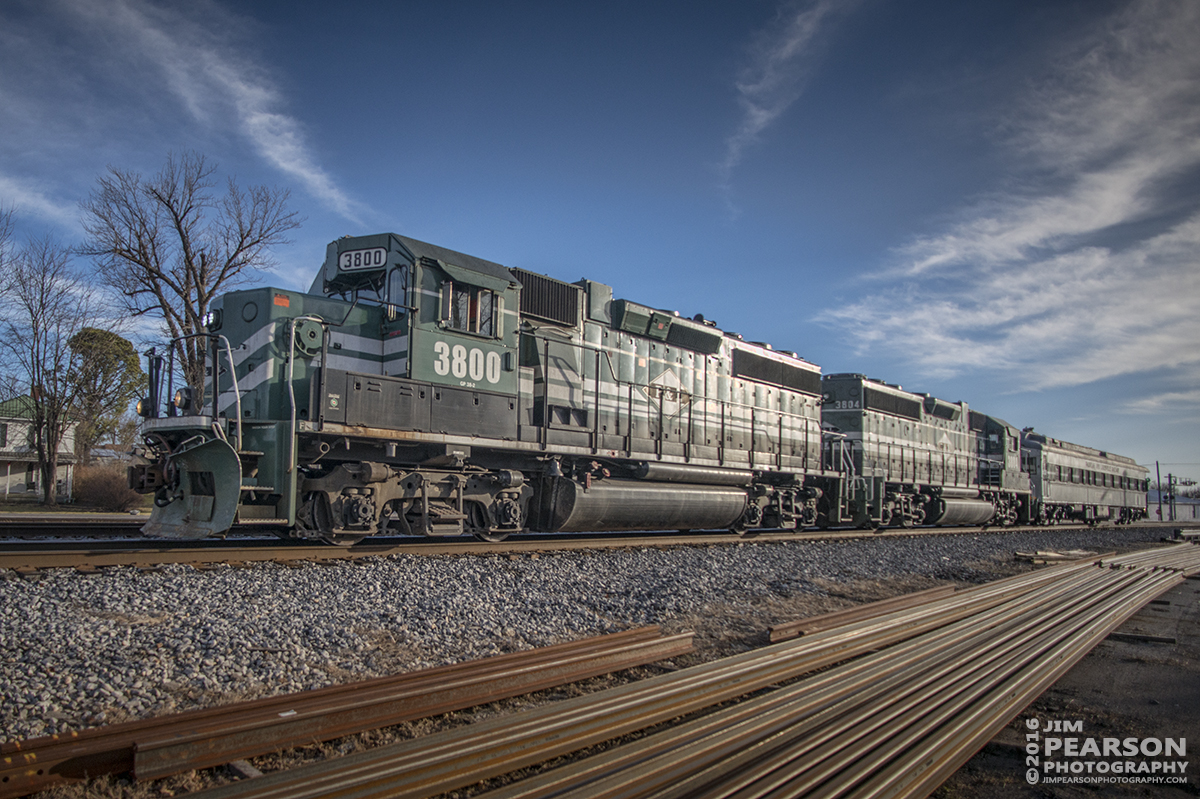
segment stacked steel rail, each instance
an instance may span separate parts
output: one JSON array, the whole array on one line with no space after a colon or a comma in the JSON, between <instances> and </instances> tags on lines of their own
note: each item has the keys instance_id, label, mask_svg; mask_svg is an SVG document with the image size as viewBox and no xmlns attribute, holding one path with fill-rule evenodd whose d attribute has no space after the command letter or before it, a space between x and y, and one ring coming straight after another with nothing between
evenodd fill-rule
<instances>
[{"instance_id":1,"label":"stacked steel rail","mask_svg":"<svg viewBox=\"0 0 1200 799\"><path fill-rule=\"evenodd\" d=\"M25 795L58 782L131 771L139 778L154 778L332 738L485 703L686 654L692 651L692 632L662 637L657 627L647 627L547 647L333 687L103 727L70 734L0 744L0 799Z\"/></svg>"},{"instance_id":2,"label":"stacked steel rail","mask_svg":"<svg viewBox=\"0 0 1200 799\"><path fill-rule=\"evenodd\" d=\"M1054 567L975 588L912 608L900 609L737 656L458 729L204 792L202 797L422 797L470 785L691 714L693 719L494 791L491 799L523 797L876 796L922 796L930 792L1033 699L1142 605L1200 570L1200 547L1185 545L1098 562ZM697 713L736 698L743 699L720 710Z\"/></svg>"}]
</instances>

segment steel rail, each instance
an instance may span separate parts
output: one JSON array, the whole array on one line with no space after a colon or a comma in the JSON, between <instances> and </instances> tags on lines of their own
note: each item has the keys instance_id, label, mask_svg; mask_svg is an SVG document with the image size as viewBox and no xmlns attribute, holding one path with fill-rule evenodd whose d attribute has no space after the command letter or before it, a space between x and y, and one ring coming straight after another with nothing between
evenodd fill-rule
<instances>
[{"instance_id":1,"label":"steel rail","mask_svg":"<svg viewBox=\"0 0 1200 799\"><path fill-rule=\"evenodd\" d=\"M528 799L545 796L603 798L649 795L683 796L723 774L742 773L764 750L816 730L828 736L836 719L857 708L869 708L892 691L932 680L948 670L961 669L965 658L976 653L981 629L1029 631L1030 617L1089 578L1076 572L1070 584L1047 585L1005 605L843 665L784 688L577 763L487 794L490 799Z\"/></svg>"},{"instance_id":2,"label":"steel rail","mask_svg":"<svg viewBox=\"0 0 1200 799\"><path fill-rule=\"evenodd\" d=\"M1009 528L982 530L975 528L899 528L880 531L850 529L754 532L739 537L722 530L681 534L674 531L617 532L592 535L523 533L498 543L481 542L468 537L413 538L369 537L349 548L285 539L265 538L276 546L294 548L292 559L332 559L404 552L410 554L464 554L618 548L636 546L666 547L740 543L870 539L938 535L987 535L1024 532L1043 528ZM37 539L53 536L68 538L129 538L116 544L106 541L52 542L57 546L74 544L73 552L85 551L95 566L212 562L224 559L269 560L268 556L237 551L221 553L221 548L238 548L237 535L264 535L261 526L232 527L230 540L214 538L171 542L137 536L145 518L115 516L76 521L79 514L63 514L53 517L31 516L27 519L0 515L0 568L50 568L75 566L79 557L49 549L38 549ZM123 548L117 554L103 551L111 545Z\"/></svg>"},{"instance_id":3,"label":"steel rail","mask_svg":"<svg viewBox=\"0 0 1200 799\"><path fill-rule=\"evenodd\" d=\"M457 554L511 554L515 553L653 547L724 545L846 539L869 537L866 533L856 531L839 534L781 532L739 537L726 533L689 533L635 534L613 533L594 535L564 534L532 534L500 542L484 542L473 539L451 538L401 538L367 539L349 548L269 538L248 542L235 539L203 539L185 542L171 542L150 539L111 541L56 542L53 548L33 542L0 541L0 569L29 569L70 568L84 563L96 567L177 563L189 564L234 561L252 562L354 559L395 554L430 555Z\"/></svg>"},{"instance_id":4,"label":"steel rail","mask_svg":"<svg viewBox=\"0 0 1200 799\"><path fill-rule=\"evenodd\" d=\"M694 651L691 632L659 638L656 628L644 628L648 634L622 642L602 641L600 646L573 646L551 656L507 660L500 664L477 661L490 668L451 670L406 682L398 689L395 683L356 686L349 696L342 693L282 712L246 713L231 707L229 715L179 731L137 741L133 772L138 779L151 779L198 768L213 766L283 748L323 740L491 702L687 654Z\"/></svg>"},{"instance_id":5,"label":"steel rail","mask_svg":"<svg viewBox=\"0 0 1200 799\"><path fill-rule=\"evenodd\" d=\"M348 684L47 737L0 744L0 797L21 796L58 782L132 770L138 778L157 777L256 755L485 703L692 652L692 633L661 637L658 627L647 627L547 647Z\"/></svg>"},{"instance_id":6,"label":"steel rail","mask_svg":"<svg viewBox=\"0 0 1200 799\"><path fill-rule=\"evenodd\" d=\"M1004 683L1005 677L1022 664L1036 664L1058 637L1052 633L1046 633L1014 650L1002 649L993 657L968 662L938 682L898 699L894 697L881 707L871 707L849 719L854 723L822 746L807 752L803 760L796 759L792 751L782 752L770 762L759 764L753 783L744 775L737 775L745 787L731 792L728 785L712 786L700 796L727 796L739 799L804 795L824 799L842 795L876 768L918 744L932 730L959 712L966 712L993 686ZM1059 626L1070 634L1080 621L1074 618L1070 624ZM1034 615L1031 623L1047 619L1051 613Z\"/></svg>"},{"instance_id":7,"label":"steel rail","mask_svg":"<svg viewBox=\"0 0 1200 799\"><path fill-rule=\"evenodd\" d=\"M1200 552L1193 542L1184 542L1171 546L1125 554L1104 559L1103 563L1110 566L1119 567L1146 566L1144 567L1180 568L1179 563L1187 560L1187 552L1195 553L1191 560L1200 564ZM1195 565L1189 567L1188 573L1194 573Z\"/></svg>"},{"instance_id":8,"label":"steel rail","mask_svg":"<svg viewBox=\"0 0 1200 799\"><path fill-rule=\"evenodd\" d=\"M849 622L877 615L897 609L909 607L954 593L957 589L953 586L940 586L933 588L902 595L832 612L769 627L770 641L774 643L842 625Z\"/></svg>"},{"instance_id":9,"label":"steel rail","mask_svg":"<svg viewBox=\"0 0 1200 799\"><path fill-rule=\"evenodd\" d=\"M974 705L947 722L938 731L931 731L924 741L914 741L903 759L876 773L871 780L851 795L859 797L902 797L925 796L943 782L1030 702L1053 684L1106 636L1140 609L1137 596L1132 598L1116 617L1095 617L1071 639L1063 642L1053 655L1032 663L976 700ZM1155 584L1144 586L1139 596L1143 604L1182 581L1180 576L1162 575Z\"/></svg>"},{"instance_id":10,"label":"steel rail","mask_svg":"<svg viewBox=\"0 0 1200 799\"><path fill-rule=\"evenodd\" d=\"M963 621L959 627L977 627L971 637L946 650L947 630L925 635L923 643L883 650L866 669L854 662L795 684L777 695L753 699L692 723L486 794L491 799L546 797L628 797L837 795L870 773L866 758L886 761L902 751L917 752L893 762L893 776L920 773L925 779L910 792L878 795L919 796L927 794L1024 706L1148 600L1183 580L1181 572L1200 565L1200 551L1193 547L1189 557L1176 552L1132 559L1155 564L1150 571L1123 567L1070 574L1059 592L1065 604L1044 593L1027 595L1021 615L1003 625L982 616ZM929 729L940 723L949 725L957 745L947 756L931 740ZM898 685L903 704L881 700ZM999 702L1006 718L986 712ZM926 761L938 764L940 769L915 768ZM888 747L898 729L907 736ZM874 796L869 790L853 795ZM826 748L813 750L823 740Z\"/></svg>"},{"instance_id":11,"label":"steel rail","mask_svg":"<svg viewBox=\"0 0 1200 799\"><path fill-rule=\"evenodd\" d=\"M606 691L594 696L570 700L446 732L203 792L209 798L249 795L260 797L357 796L420 797L467 785L690 713L941 627L1006 601L1017 588L1013 581L1001 585L854 624L840 630L821 633ZM1061 574L1084 567L1072 565L1056 571ZM1037 574L1027 579L1034 585L1045 579Z\"/></svg>"}]
</instances>

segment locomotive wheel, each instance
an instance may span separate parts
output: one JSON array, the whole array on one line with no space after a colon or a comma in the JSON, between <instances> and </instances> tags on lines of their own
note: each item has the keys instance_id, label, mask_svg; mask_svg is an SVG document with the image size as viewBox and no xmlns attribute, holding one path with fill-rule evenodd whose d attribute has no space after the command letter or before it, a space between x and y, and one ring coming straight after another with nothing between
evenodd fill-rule
<instances>
[{"instance_id":1,"label":"locomotive wheel","mask_svg":"<svg viewBox=\"0 0 1200 799\"><path fill-rule=\"evenodd\" d=\"M509 536L508 532L490 530L490 520L486 508L480 503L472 502L468 504L467 514L468 518L466 522L469 526L470 531L474 537L485 542L496 543L502 542Z\"/></svg>"},{"instance_id":2,"label":"locomotive wheel","mask_svg":"<svg viewBox=\"0 0 1200 799\"><path fill-rule=\"evenodd\" d=\"M359 533L337 533L321 536L321 540L326 543L334 546L343 547L349 547L358 543L362 540L367 537L367 533Z\"/></svg>"},{"instance_id":3,"label":"locomotive wheel","mask_svg":"<svg viewBox=\"0 0 1200 799\"><path fill-rule=\"evenodd\" d=\"M508 538L509 533L505 532L494 532L480 531L472 533L474 537L484 542L497 543L502 542Z\"/></svg>"}]
</instances>

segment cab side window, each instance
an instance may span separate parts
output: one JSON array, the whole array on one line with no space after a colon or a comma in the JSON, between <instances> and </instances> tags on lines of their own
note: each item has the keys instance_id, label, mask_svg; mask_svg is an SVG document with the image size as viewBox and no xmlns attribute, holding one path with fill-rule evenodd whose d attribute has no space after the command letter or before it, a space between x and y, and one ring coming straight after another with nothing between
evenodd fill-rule
<instances>
[{"instance_id":1,"label":"cab side window","mask_svg":"<svg viewBox=\"0 0 1200 799\"><path fill-rule=\"evenodd\" d=\"M495 293L489 290L461 283L448 281L443 284L443 320L447 327L452 329L488 337L495 337L496 323L496 302Z\"/></svg>"}]
</instances>

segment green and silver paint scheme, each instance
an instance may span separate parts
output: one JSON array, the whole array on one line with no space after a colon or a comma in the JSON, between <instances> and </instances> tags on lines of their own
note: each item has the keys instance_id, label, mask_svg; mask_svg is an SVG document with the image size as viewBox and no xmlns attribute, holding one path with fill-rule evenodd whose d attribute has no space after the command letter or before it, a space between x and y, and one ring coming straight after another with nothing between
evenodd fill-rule
<instances>
[{"instance_id":1,"label":"green and silver paint scheme","mask_svg":"<svg viewBox=\"0 0 1200 799\"><path fill-rule=\"evenodd\" d=\"M411 307L409 379L466 391L516 397L511 439L449 434L429 429L428 440L446 444L592 457L645 458L681 463L801 472L820 468L820 412L818 395L745 379L732 374L733 351L742 349L812 375L813 386L819 385L819 368L796 357L743 342L711 326L612 298L612 288L592 281L569 284L548 278L556 290L574 296L571 318L548 319L523 312L521 303L522 273L391 234L335 241L338 252L366 249L385 239L420 254L412 259L407 304ZM458 281L496 292L498 325L490 337L449 328L444 311L447 284ZM325 419L325 430L347 431ZM325 275L332 274L333 256L326 260ZM395 434L385 430L371 430L385 438ZM643 325L635 318L639 310L646 317ZM674 343L687 338L690 347Z\"/></svg>"},{"instance_id":2,"label":"green and silver paint scheme","mask_svg":"<svg viewBox=\"0 0 1200 799\"><path fill-rule=\"evenodd\" d=\"M573 327L523 317L521 361L522 439L581 454L802 474L820 467L820 409L817 395L745 378L733 373L734 352L743 351L812 375L814 386L820 378L818 368L799 359L725 335L720 330L647 308L643 316L653 318L654 334L633 320L632 304L618 299L616 320L590 298L597 293L612 291L588 280L580 289L581 318ZM689 347L672 341L670 330L693 331Z\"/></svg>"},{"instance_id":3,"label":"green and silver paint scheme","mask_svg":"<svg viewBox=\"0 0 1200 799\"><path fill-rule=\"evenodd\" d=\"M971 410L969 414L969 427L974 435L979 466L978 484L982 487L991 487L998 490L1015 490L1029 492L1028 475L1022 471L1022 463L1020 457L1020 431L1012 425L998 418Z\"/></svg>"},{"instance_id":4,"label":"green and silver paint scheme","mask_svg":"<svg viewBox=\"0 0 1200 799\"><path fill-rule=\"evenodd\" d=\"M213 518L224 519L231 503L236 509L235 522L295 527L306 486L300 465L354 461L414 467L441 459L486 468L524 470L527 473L559 461L670 464L747 471L780 488L757 493L787 493L779 509L812 499L801 490L807 475L821 474L820 369L790 353L778 353L707 324L613 298L611 288L588 280L573 284L529 274L394 234L344 238L329 244L326 258L309 294L272 288L230 292L214 305L218 318L210 332L231 341L231 354L218 353L217 394L195 416L146 420L146 433L170 427L170 444L192 436L203 442L228 439L241 473L237 497L217 496L222 513ZM489 293L494 323L485 330L461 330L451 317L455 285ZM523 312L522 279L540 278L562 296L573 296L575 309L569 317ZM795 525L805 514L773 509L772 500L755 500L767 511L767 521ZM193 502L183 481L180 506ZM309 482L324 491L328 477ZM176 467L191 468L185 454Z\"/></svg>"},{"instance_id":5,"label":"green and silver paint scheme","mask_svg":"<svg viewBox=\"0 0 1200 799\"><path fill-rule=\"evenodd\" d=\"M180 508L200 502L191 483L200 480L200 492L208 490L207 478L181 479L178 488L179 501L154 510L146 532L163 537L197 537L224 532L232 523L289 526L295 523L297 487L293 422L310 418L312 385L323 361L331 366L380 373L390 353L392 369L405 355L402 342L385 349L383 309L273 288L229 292L214 302L210 333L231 343L228 351L218 338L210 351L210 363L215 365L217 388L214 396L211 365L203 403L192 414L145 419L141 433L170 445L169 469L184 475L220 474L212 518L201 524L196 513L182 513ZM230 493L224 475L232 466L237 477ZM219 470L209 463L221 452Z\"/></svg>"},{"instance_id":6,"label":"green and silver paint scheme","mask_svg":"<svg viewBox=\"0 0 1200 799\"><path fill-rule=\"evenodd\" d=\"M1042 522L1075 521L1092 522L1109 519L1119 522L1129 522L1145 517L1149 470L1127 457L1059 440L1029 430L1022 432L1020 445L1024 467L1030 478L1034 501L1033 519Z\"/></svg>"},{"instance_id":7,"label":"green and silver paint scheme","mask_svg":"<svg viewBox=\"0 0 1200 799\"><path fill-rule=\"evenodd\" d=\"M826 375L823 379L823 417L827 434L826 456L829 467L839 472L843 478L829 488L826 522L871 526L888 525L894 515L915 514L914 524L924 519L923 504L941 495L972 498L976 497L979 466L975 438L968 426L969 408L965 402L951 403L852 373Z\"/></svg>"}]
</instances>

